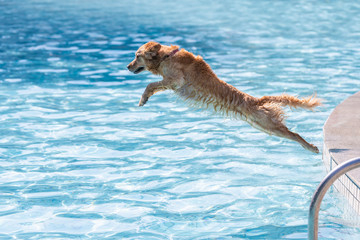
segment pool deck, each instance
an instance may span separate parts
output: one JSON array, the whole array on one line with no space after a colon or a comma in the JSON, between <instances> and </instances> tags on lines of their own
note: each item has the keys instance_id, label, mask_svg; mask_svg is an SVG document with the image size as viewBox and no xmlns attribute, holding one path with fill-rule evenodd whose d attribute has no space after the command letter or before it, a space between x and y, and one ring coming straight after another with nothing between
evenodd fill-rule
<instances>
[{"instance_id":1,"label":"pool deck","mask_svg":"<svg viewBox=\"0 0 360 240\"><path fill-rule=\"evenodd\" d=\"M334 168L339 164L356 157L360 157L360 92L357 92L338 105L330 115L324 126L324 137L323 160L328 171ZM360 213L360 169L355 169L339 178L334 184L335 188L346 197L350 204L359 215Z\"/></svg>"}]
</instances>

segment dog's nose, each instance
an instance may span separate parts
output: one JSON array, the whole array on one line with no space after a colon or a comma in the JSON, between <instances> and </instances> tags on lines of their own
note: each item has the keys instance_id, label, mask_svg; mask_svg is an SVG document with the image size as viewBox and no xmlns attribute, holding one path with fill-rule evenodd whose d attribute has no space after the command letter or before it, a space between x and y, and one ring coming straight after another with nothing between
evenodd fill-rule
<instances>
[{"instance_id":1,"label":"dog's nose","mask_svg":"<svg viewBox=\"0 0 360 240\"><path fill-rule=\"evenodd\" d=\"M130 69L130 63L127 67L127 69L131 70Z\"/></svg>"}]
</instances>

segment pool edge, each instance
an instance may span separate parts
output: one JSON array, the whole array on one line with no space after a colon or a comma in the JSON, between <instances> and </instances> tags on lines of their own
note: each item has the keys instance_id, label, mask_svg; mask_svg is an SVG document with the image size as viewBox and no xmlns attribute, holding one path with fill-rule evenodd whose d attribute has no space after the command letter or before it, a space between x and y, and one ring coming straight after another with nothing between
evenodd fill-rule
<instances>
[{"instance_id":1,"label":"pool edge","mask_svg":"<svg viewBox=\"0 0 360 240\"><path fill-rule=\"evenodd\" d=\"M356 157L360 157L360 131L360 93L359 91L345 100L336 107L330 115L324 125L323 130L324 137L323 152L322 158L328 172L335 168L338 165L348 160ZM340 177L334 184L335 189L342 194L346 198L357 214L360 214L360 169L355 169Z\"/></svg>"}]
</instances>

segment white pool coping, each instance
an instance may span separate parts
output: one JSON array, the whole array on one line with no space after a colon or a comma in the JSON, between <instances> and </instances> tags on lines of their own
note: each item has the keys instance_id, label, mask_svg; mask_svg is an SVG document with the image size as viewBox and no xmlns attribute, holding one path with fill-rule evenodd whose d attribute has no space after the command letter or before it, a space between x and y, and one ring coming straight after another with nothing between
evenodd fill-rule
<instances>
[{"instance_id":1,"label":"white pool coping","mask_svg":"<svg viewBox=\"0 0 360 240\"><path fill-rule=\"evenodd\" d=\"M324 136L323 159L327 169L329 171L336 167L339 164L356 157L360 157L360 92L357 93L349 97L335 108L324 125ZM343 194L357 213L360 214L360 169L355 169L346 174L341 177L334 183L334 187L342 194Z\"/></svg>"}]
</instances>

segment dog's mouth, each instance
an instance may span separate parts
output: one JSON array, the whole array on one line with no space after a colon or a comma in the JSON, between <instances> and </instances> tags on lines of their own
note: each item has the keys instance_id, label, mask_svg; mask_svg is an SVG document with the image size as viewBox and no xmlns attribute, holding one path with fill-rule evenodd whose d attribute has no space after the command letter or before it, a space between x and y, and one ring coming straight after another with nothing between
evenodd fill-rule
<instances>
[{"instance_id":1,"label":"dog's mouth","mask_svg":"<svg viewBox=\"0 0 360 240\"><path fill-rule=\"evenodd\" d=\"M145 71L145 67L141 67L137 68L134 72L134 74L137 74L143 71L144 69Z\"/></svg>"}]
</instances>

